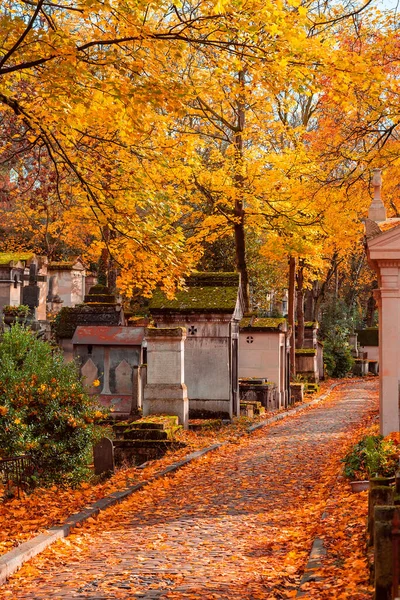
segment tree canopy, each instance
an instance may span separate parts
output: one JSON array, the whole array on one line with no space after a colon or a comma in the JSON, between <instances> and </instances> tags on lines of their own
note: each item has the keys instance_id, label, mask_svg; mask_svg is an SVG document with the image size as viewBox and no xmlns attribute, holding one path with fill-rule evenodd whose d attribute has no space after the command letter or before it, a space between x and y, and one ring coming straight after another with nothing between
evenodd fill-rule
<instances>
[{"instance_id":1,"label":"tree canopy","mask_svg":"<svg viewBox=\"0 0 400 600\"><path fill-rule=\"evenodd\" d=\"M379 160L397 170L398 78L398 33L391 13L381 15L365 2L224 0L175 3L120 0L113 2L87 1L8 0L0 8L0 116L3 133L0 137L0 225L7 247L30 246L55 258L76 252L95 262L104 248L112 255L119 272L119 289L129 297L138 292L147 295L159 284L170 295L200 260L206 245L231 235L235 241L235 261L246 290L252 268L251 262L294 255L306 259L313 274L327 272L330 257L346 252L360 233L359 219L368 204L368 168Z\"/></svg>"}]
</instances>

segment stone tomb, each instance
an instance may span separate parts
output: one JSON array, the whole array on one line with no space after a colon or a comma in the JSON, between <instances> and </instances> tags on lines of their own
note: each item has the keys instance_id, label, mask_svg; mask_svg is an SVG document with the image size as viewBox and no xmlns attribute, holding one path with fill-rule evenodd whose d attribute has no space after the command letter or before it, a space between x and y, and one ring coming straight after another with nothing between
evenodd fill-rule
<instances>
[{"instance_id":1,"label":"stone tomb","mask_svg":"<svg viewBox=\"0 0 400 600\"><path fill-rule=\"evenodd\" d=\"M162 414L178 416L180 425L187 429L188 423L189 406L186 386L184 382L184 357L186 334L186 329L181 327L171 328L155 328L151 327L144 330L147 343L147 358L148 362L147 377L147 383L144 390L143 409L143 416Z\"/></svg>"},{"instance_id":2,"label":"stone tomb","mask_svg":"<svg viewBox=\"0 0 400 600\"><path fill-rule=\"evenodd\" d=\"M128 415L140 407L141 401L140 391L141 385L137 383L140 378L140 366L142 362L142 344L144 336L144 327L77 326L72 341L74 354L79 360L81 374L85 381L86 388L89 394L98 396L99 402L103 405L108 407L117 415ZM100 386L92 385L95 380L100 380Z\"/></svg>"},{"instance_id":3,"label":"stone tomb","mask_svg":"<svg viewBox=\"0 0 400 600\"><path fill-rule=\"evenodd\" d=\"M377 327L366 327L368 328L357 330L357 334L359 346L359 348L362 352L366 352L369 360L375 361L379 361L379 332Z\"/></svg>"},{"instance_id":4,"label":"stone tomb","mask_svg":"<svg viewBox=\"0 0 400 600\"><path fill-rule=\"evenodd\" d=\"M303 347L295 349L296 370L296 374L304 376L305 379L311 382L318 383L320 379L324 378L323 344L318 341L319 322L313 321L309 322L305 322L304 331L304 340ZM313 350L316 352L309 352Z\"/></svg>"},{"instance_id":5,"label":"stone tomb","mask_svg":"<svg viewBox=\"0 0 400 600\"><path fill-rule=\"evenodd\" d=\"M17 306L24 304L28 304L33 311L32 318L45 322L46 319L47 271L47 258L37 256L32 253L0 253L0 310L6 305Z\"/></svg>"},{"instance_id":6,"label":"stone tomb","mask_svg":"<svg viewBox=\"0 0 400 600\"><path fill-rule=\"evenodd\" d=\"M287 406L289 401L289 350L290 346L287 322L282 318L260 318L254 316L243 318L240 323L239 352L239 379L247 379L249 384L252 379L264 379L276 385L276 408Z\"/></svg>"},{"instance_id":7,"label":"stone tomb","mask_svg":"<svg viewBox=\"0 0 400 600\"><path fill-rule=\"evenodd\" d=\"M53 284L55 292L52 296L47 299L49 303L54 302L53 296L57 296L63 307L72 307L83 302L85 294L85 266L79 258L73 261L50 262L48 265L48 279L53 278Z\"/></svg>"},{"instance_id":8,"label":"stone tomb","mask_svg":"<svg viewBox=\"0 0 400 600\"><path fill-rule=\"evenodd\" d=\"M243 306L239 283L239 275L232 273L197 273L187 279L185 291L178 291L175 300L168 300L161 291L156 291L150 302L150 311L157 327L169 327L184 326L187 331L184 362L185 380L188 392L190 413L191 417L206 417L216 415L229 417L239 415L238 372L238 337L239 323L243 313Z\"/></svg>"}]
</instances>

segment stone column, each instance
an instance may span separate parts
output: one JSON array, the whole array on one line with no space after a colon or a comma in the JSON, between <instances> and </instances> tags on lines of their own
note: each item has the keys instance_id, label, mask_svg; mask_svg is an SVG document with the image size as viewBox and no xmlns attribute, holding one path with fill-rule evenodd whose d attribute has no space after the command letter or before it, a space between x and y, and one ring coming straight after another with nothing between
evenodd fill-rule
<instances>
[{"instance_id":1,"label":"stone column","mask_svg":"<svg viewBox=\"0 0 400 600\"><path fill-rule=\"evenodd\" d=\"M375 297L378 303L379 317L379 344L380 386L380 417L381 433L385 436L394 431L399 431L400 369L400 346L399 342L400 320L400 259L377 260L379 271L379 290L375 291Z\"/></svg>"},{"instance_id":2,"label":"stone column","mask_svg":"<svg viewBox=\"0 0 400 600\"><path fill-rule=\"evenodd\" d=\"M172 328L149 328L145 329L145 338L147 342L147 383L144 390L143 407L143 416L154 414L178 415L180 424L186 429L188 428L188 416L189 406L187 394L187 388L184 382L184 344L186 337L186 329L182 327Z\"/></svg>"}]
</instances>

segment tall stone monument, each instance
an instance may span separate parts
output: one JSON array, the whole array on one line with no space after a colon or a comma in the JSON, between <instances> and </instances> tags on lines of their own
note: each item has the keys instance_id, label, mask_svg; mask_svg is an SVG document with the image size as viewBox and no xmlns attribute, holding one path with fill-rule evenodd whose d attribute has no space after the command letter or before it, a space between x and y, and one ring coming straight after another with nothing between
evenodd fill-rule
<instances>
[{"instance_id":1,"label":"tall stone monument","mask_svg":"<svg viewBox=\"0 0 400 600\"><path fill-rule=\"evenodd\" d=\"M376 271L378 280L378 289L374 290L374 296L377 302L379 314L379 357L380 379L380 431L385 436L400 429L399 415L400 397L400 219L386 219L386 212L381 197L381 173L379 169L375 169L373 179L374 197L369 210L369 218L365 219L366 241L366 251L369 265Z\"/></svg>"},{"instance_id":2,"label":"tall stone monument","mask_svg":"<svg viewBox=\"0 0 400 600\"><path fill-rule=\"evenodd\" d=\"M148 359L147 382L144 390L143 407L143 416L159 414L175 415L179 417L179 422L186 430L188 426L188 419L189 405L186 386L184 382L184 345L186 338L186 329L183 327L157 328L150 327L145 329L145 338L147 342L147 355Z\"/></svg>"}]
</instances>

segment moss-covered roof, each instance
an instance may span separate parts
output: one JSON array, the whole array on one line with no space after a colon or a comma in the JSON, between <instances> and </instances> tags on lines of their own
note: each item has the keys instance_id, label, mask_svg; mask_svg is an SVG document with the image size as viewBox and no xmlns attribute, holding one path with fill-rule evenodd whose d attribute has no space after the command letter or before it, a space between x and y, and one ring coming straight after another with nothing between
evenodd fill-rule
<instances>
[{"instance_id":1,"label":"moss-covered roof","mask_svg":"<svg viewBox=\"0 0 400 600\"><path fill-rule=\"evenodd\" d=\"M287 322L285 318L267 318L251 316L243 318L240 323L240 330L249 331L263 331L267 330L286 331L287 327Z\"/></svg>"},{"instance_id":2,"label":"moss-covered roof","mask_svg":"<svg viewBox=\"0 0 400 600\"><path fill-rule=\"evenodd\" d=\"M165 295L160 289L155 291L149 305L150 312L182 312L186 313L195 312L233 312L235 308L237 300L239 284L239 276L234 273L196 273L186 280L187 289L178 291L174 299L170 300Z\"/></svg>"},{"instance_id":3,"label":"moss-covered roof","mask_svg":"<svg viewBox=\"0 0 400 600\"><path fill-rule=\"evenodd\" d=\"M295 354L299 356L305 356L307 355L314 356L316 355L316 351L315 349L307 348L301 348L299 349L295 349Z\"/></svg>"},{"instance_id":4,"label":"moss-covered roof","mask_svg":"<svg viewBox=\"0 0 400 600\"><path fill-rule=\"evenodd\" d=\"M8 265L12 262L19 262L17 261L25 262L31 260L35 255L31 252L16 252L14 253L0 253L0 265L5 266L3 265Z\"/></svg>"},{"instance_id":5,"label":"moss-covered roof","mask_svg":"<svg viewBox=\"0 0 400 600\"><path fill-rule=\"evenodd\" d=\"M319 324L318 321L307 321L309 322L305 322L304 325L307 328L319 328Z\"/></svg>"},{"instance_id":6,"label":"moss-covered roof","mask_svg":"<svg viewBox=\"0 0 400 600\"><path fill-rule=\"evenodd\" d=\"M48 263L48 269L51 270L71 270L75 268L77 270L84 270L84 268L81 262L82 261L61 261L57 262L52 262Z\"/></svg>"}]
</instances>

